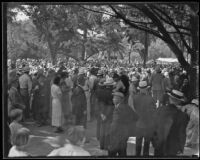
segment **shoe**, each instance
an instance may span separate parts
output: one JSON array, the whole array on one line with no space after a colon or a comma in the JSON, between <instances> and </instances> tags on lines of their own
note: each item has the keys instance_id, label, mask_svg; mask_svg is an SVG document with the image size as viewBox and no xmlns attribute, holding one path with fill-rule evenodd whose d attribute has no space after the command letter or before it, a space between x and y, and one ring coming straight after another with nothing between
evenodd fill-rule
<instances>
[{"instance_id":1,"label":"shoe","mask_svg":"<svg viewBox=\"0 0 200 160\"><path fill-rule=\"evenodd\" d=\"M53 132L58 133L62 133L63 131L63 129L59 127L60 128L58 128Z\"/></svg>"}]
</instances>

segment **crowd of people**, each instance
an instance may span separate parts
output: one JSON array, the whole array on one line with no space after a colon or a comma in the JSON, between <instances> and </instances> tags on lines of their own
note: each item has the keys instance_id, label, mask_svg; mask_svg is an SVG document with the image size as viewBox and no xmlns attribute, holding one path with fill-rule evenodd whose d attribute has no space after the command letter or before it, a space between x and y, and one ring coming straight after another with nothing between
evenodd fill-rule
<instances>
[{"instance_id":1,"label":"crowd of people","mask_svg":"<svg viewBox=\"0 0 200 160\"><path fill-rule=\"evenodd\" d=\"M96 136L100 144L100 149L107 150L109 156L127 156L127 142L129 137L136 137L136 156L149 156L150 143L153 144L155 156L174 156L184 152L184 146L199 147L199 106L198 95L192 98L190 92L189 78L187 72L179 66L153 64L145 68L140 65L130 65L119 63L112 63L99 61L79 64L73 61L67 62L60 62L54 65L45 60L29 60L17 60L16 63L9 63L8 70L8 129L10 133L8 156L30 156L23 151L28 142L28 138L31 131L23 127L22 122L31 121L35 121L38 127L49 125L55 127L55 133L64 133L63 126L66 125L83 126L83 129L73 129L70 133L72 138L69 141L70 146L62 144L60 149L53 152L47 156L61 156L83 155L87 156L91 155L80 147L84 142L84 134L80 134L87 128L87 122L96 120ZM78 151L75 153L69 152L69 149ZM144 140L143 153L141 153L143 140Z\"/></svg>"}]
</instances>

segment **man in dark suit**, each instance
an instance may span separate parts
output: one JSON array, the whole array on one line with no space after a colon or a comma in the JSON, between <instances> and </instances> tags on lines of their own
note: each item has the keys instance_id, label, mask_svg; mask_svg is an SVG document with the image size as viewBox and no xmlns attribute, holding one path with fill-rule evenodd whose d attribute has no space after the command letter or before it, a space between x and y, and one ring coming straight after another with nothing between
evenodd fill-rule
<instances>
[{"instance_id":1,"label":"man in dark suit","mask_svg":"<svg viewBox=\"0 0 200 160\"><path fill-rule=\"evenodd\" d=\"M154 126L154 120L156 109L155 101L152 96L148 93L148 88L149 88L146 81L141 81L138 88L140 91L140 93L134 97L133 102L136 112L139 116L139 118L136 124L136 156L141 156L142 142L144 137L144 143L143 156L149 156L149 149L152 136L153 138Z\"/></svg>"},{"instance_id":2,"label":"man in dark suit","mask_svg":"<svg viewBox=\"0 0 200 160\"><path fill-rule=\"evenodd\" d=\"M113 100L115 107L113 114L113 117L110 129L110 144L108 148L108 155L111 156L120 156L126 156L127 141L131 133L130 133L135 124L137 120L137 116L134 112L128 105L128 103L125 98L123 93L119 92L115 92L114 94L113 92Z\"/></svg>"},{"instance_id":3,"label":"man in dark suit","mask_svg":"<svg viewBox=\"0 0 200 160\"><path fill-rule=\"evenodd\" d=\"M155 149L155 153L154 155L159 157L162 156L175 156L179 153L183 153L186 139L186 128L189 121L189 119L188 115L180 110L181 106L180 105L184 100L184 98L183 93L176 90L172 90L172 92L168 93L169 97L170 104L169 105L158 108L156 115L155 121L156 125L155 132L154 141L153 145Z\"/></svg>"}]
</instances>

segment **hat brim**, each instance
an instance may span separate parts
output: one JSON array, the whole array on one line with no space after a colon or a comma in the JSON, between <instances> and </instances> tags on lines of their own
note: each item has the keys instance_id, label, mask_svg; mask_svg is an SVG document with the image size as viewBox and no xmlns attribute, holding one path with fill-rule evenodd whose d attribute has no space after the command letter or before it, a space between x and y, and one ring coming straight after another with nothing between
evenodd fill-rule
<instances>
[{"instance_id":1,"label":"hat brim","mask_svg":"<svg viewBox=\"0 0 200 160\"><path fill-rule=\"evenodd\" d=\"M125 97L122 95L120 95L115 93L112 93L113 96L117 96L123 98Z\"/></svg>"},{"instance_id":2,"label":"hat brim","mask_svg":"<svg viewBox=\"0 0 200 160\"><path fill-rule=\"evenodd\" d=\"M145 87L137 87L138 90L145 89L151 88L149 87L151 86L147 86Z\"/></svg>"},{"instance_id":3,"label":"hat brim","mask_svg":"<svg viewBox=\"0 0 200 160\"><path fill-rule=\"evenodd\" d=\"M170 97L183 102L186 100L183 98L178 98L174 96L170 93L167 93Z\"/></svg>"},{"instance_id":4,"label":"hat brim","mask_svg":"<svg viewBox=\"0 0 200 160\"><path fill-rule=\"evenodd\" d=\"M115 83L114 82L110 83L103 82L105 83L102 84L107 85L115 85Z\"/></svg>"}]
</instances>

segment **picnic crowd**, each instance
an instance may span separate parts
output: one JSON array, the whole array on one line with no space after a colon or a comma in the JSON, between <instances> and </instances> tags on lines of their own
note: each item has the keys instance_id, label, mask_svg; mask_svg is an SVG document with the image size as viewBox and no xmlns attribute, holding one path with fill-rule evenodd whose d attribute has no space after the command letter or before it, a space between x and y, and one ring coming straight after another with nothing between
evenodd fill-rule
<instances>
[{"instance_id":1,"label":"picnic crowd","mask_svg":"<svg viewBox=\"0 0 200 160\"><path fill-rule=\"evenodd\" d=\"M7 128L10 133L9 139L7 141L7 153L9 157L31 156L26 151L26 146L29 141L31 131L23 126L23 122L34 121L39 127L47 125L55 127L55 133L67 134L69 138L64 142L58 139L58 142L61 147L51 152L48 156L90 156L90 153L82 148L85 142L85 130L87 127L87 122L96 120L97 124L96 136L100 144L100 149L108 151L108 156L127 156L127 142L130 137L136 137L136 156L149 156L150 143L152 143L154 150L154 156L175 156L184 152L184 147L199 147L199 107L198 92L196 97L191 97L189 85L189 80L188 73L179 66L151 64L145 68L139 65L129 65L121 64L93 62L78 64L74 62L52 64L44 60L38 60L28 59L26 60L18 60L14 63L9 64L8 69L8 105ZM74 125L65 133L63 129L63 125ZM143 154L141 152L143 146ZM144 140L144 147L142 144Z\"/></svg>"}]
</instances>

